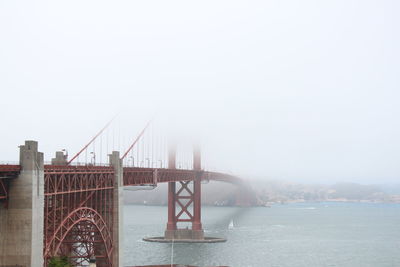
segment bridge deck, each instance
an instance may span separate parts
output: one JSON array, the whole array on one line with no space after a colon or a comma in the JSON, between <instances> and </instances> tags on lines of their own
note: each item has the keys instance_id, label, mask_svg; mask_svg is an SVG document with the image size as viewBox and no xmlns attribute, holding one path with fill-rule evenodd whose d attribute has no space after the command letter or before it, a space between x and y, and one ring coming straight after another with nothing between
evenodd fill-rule
<instances>
[{"instance_id":1,"label":"bridge deck","mask_svg":"<svg viewBox=\"0 0 400 267\"><path fill-rule=\"evenodd\" d=\"M16 177L19 173L21 169L20 165L11 165L5 164L7 165L0 165L0 179L9 178L11 178Z\"/></svg>"},{"instance_id":2,"label":"bridge deck","mask_svg":"<svg viewBox=\"0 0 400 267\"><path fill-rule=\"evenodd\" d=\"M103 190L112 189L114 185L114 169L110 166L92 166L88 165L82 166L70 166L44 165L45 179L45 195L52 195L76 192L83 192L97 190ZM231 183L244 186L244 182L240 178L225 174L213 172L190 170L174 169L125 167L123 170L123 186L155 185L158 183L162 183L194 180L197 176L204 180L212 180ZM8 183L6 178L13 178L17 176L21 170L20 165L0 165L0 195L0 199L7 199L8 192Z\"/></svg>"},{"instance_id":3,"label":"bridge deck","mask_svg":"<svg viewBox=\"0 0 400 267\"><path fill-rule=\"evenodd\" d=\"M212 180L240 184L244 182L240 179L233 176L221 173L201 171L177 169L153 168L123 167L123 177L124 185L129 186L153 184L169 182L184 181L194 180L197 175L201 176L203 180ZM69 166L45 165L44 168L45 174L77 174L81 173L90 174L102 173L105 174L113 174L114 171L113 167L107 166L92 166L88 165L82 166ZM17 177L21 169L20 165L0 165L0 179Z\"/></svg>"}]
</instances>

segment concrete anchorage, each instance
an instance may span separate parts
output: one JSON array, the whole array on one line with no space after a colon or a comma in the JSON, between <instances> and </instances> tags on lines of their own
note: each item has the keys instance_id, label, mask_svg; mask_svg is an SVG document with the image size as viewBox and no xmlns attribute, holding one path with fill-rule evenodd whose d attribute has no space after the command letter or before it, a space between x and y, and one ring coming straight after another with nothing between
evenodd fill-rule
<instances>
[{"instance_id":1,"label":"concrete anchorage","mask_svg":"<svg viewBox=\"0 0 400 267\"><path fill-rule=\"evenodd\" d=\"M38 152L38 143L35 141L25 141L25 145L20 146L20 159L21 171L18 178L10 180L9 199L9 204L7 209L0 207L0 266L18 266L43 267L43 257L44 197L44 176L43 153Z\"/></svg>"},{"instance_id":2,"label":"concrete anchorage","mask_svg":"<svg viewBox=\"0 0 400 267\"><path fill-rule=\"evenodd\" d=\"M51 163L53 165L63 166L68 165L67 155L62 151L56 151L56 153L55 158L52 158Z\"/></svg>"},{"instance_id":3,"label":"concrete anchorage","mask_svg":"<svg viewBox=\"0 0 400 267\"><path fill-rule=\"evenodd\" d=\"M123 204L123 170L122 161L120 158L120 153L114 150L109 156L109 162L112 167L113 165L115 178L113 197L114 195L113 202L113 230L112 228L113 236L113 257L112 262L114 267L123 267Z\"/></svg>"}]
</instances>

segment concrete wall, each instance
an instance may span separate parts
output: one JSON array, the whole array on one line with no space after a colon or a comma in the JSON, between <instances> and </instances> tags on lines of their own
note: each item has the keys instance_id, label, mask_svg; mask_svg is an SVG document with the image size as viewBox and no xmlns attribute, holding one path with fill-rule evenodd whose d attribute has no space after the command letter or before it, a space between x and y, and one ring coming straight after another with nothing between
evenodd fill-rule
<instances>
[{"instance_id":1,"label":"concrete wall","mask_svg":"<svg viewBox=\"0 0 400 267\"><path fill-rule=\"evenodd\" d=\"M63 151L56 151L56 153L55 158L52 158L51 163L53 165L63 165L63 166L68 164L67 158L67 154L66 156Z\"/></svg>"},{"instance_id":2,"label":"concrete wall","mask_svg":"<svg viewBox=\"0 0 400 267\"><path fill-rule=\"evenodd\" d=\"M43 267L43 250L44 196L44 177L43 154L38 151L38 144L34 141L26 141L24 146L20 146L20 163L22 170L18 178L11 179L9 193L9 204L8 209L0 207L0 266L11 265L38 267Z\"/></svg>"},{"instance_id":3,"label":"concrete wall","mask_svg":"<svg viewBox=\"0 0 400 267\"><path fill-rule=\"evenodd\" d=\"M114 193L113 208L114 212L113 217L113 230L112 228L113 236L113 245L114 249L113 252L114 256L113 261L113 267L120 267L124 266L123 257L123 250L124 252L123 243L123 171L122 162L119 152L115 151L110 155L110 165L114 166L115 176Z\"/></svg>"}]
</instances>

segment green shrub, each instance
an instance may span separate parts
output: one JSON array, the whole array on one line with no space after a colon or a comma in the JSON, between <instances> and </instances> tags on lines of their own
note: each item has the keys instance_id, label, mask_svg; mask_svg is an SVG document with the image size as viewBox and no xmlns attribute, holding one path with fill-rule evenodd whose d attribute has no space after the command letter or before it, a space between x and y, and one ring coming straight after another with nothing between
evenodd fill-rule
<instances>
[{"instance_id":1,"label":"green shrub","mask_svg":"<svg viewBox=\"0 0 400 267\"><path fill-rule=\"evenodd\" d=\"M69 262L67 257L63 256L61 257L52 257L49 262L48 267L72 267L72 266Z\"/></svg>"}]
</instances>

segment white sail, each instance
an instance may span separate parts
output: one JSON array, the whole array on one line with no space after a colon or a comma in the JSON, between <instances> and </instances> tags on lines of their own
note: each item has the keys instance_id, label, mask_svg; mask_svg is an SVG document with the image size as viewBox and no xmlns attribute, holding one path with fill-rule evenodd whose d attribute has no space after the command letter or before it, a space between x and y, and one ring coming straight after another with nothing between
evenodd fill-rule
<instances>
[{"instance_id":1,"label":"white sail","mask_svg":"<svg viewBox=\"0 0 400 267\"><path fill-rule=\"evenodd\" d=\"M234 229L234 224L232 219L229 224L228 229Z\"/></svg>"}]
</instances>

